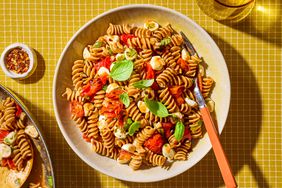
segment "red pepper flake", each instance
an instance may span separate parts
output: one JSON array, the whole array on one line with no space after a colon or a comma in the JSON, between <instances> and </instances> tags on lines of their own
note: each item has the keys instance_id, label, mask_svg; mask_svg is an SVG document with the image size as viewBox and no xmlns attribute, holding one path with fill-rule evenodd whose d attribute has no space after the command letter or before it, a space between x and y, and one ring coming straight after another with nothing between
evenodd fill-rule
<instances>
[{"instance_id":1,"label":"red pepper flake","mask_svg":"<svg viewBox=\"0 0 282 188\"><path fill-rule=\"evenodd\" d=\"M18 74L22 74L28 71L30 64L30 59L27 52L25 51L21 48L15 48L11 50L6 57L5 66L6 64L7 69L14 72Z\"/></svg>"}]
</instances>

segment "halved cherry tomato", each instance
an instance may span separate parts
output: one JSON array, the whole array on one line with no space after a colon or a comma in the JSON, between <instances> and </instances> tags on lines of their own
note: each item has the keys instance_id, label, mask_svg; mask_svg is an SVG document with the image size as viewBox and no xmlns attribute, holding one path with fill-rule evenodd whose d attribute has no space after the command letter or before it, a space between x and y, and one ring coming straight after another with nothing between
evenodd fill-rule
<instances>
[{"instance_id":1,"label":"halved cherry tomato","mask_svg":"<svg viewBox=\"0 0 282 188\"><path fill-rule=\"evenodd\" d=\"M158 133L156 134L155 134L151 137L145 141L144 146L146 147L153 152L159 154L162 152L162 147L164 144L164 140L162 136L160 136L162 135Z\"/></svg>"},{"instance_id":2,"label":"halved cherry tomato","mask_svg":"<svg viewBox=\"0 0 282 188\"><path fill-rule=\"evenodd\" d=\"M107 81L107 74L104 74L99 77L95 79L94 79L92 83L89 83L82 88L82 91L81 96L85 96L92 97L99 91L101 90L106 83Z\"/></svg>"},{"instance_id":3,"label":"halved cherry tomato","mask_svg":"<svg viewBox=\"0 0 282 188\"><path fill-rule=\"evenodd\" d=\"M124 93L124 91L120 89L115 89L110 92L111 93L106 94L106 98L107 97L111 99L118 100L120 95L120 94Z\"/></svg>"},{"instance_id":4,"label":"halved cherry tomato","mask_svg":"<svg viewBox=\"0 0 282 188\"><path fill-rule=\"evenodd\" d=\"M165 123L162 123L162 126L164 130L165 136L167 139L172 135L171 129L175 126L171 123L169 122Z\"/></svg>"},{"instance_id":5,"label":"halved cherry tomato","mask_svg":"<svg viewBox=\"0 0 282 188\"><path fill-rule=\"evenodd\" d=\"M2 143L4 139L9 133L9 131L1 130L0 131L0 143Z\"/></svg>"},{"instance_id":6,"label":"halved cherry tomato","mask_svg":"<svg viewBox=\"0 0 282 188\"><path fill-rule=\"evenodd\" d=\"M97 71L102 67L106 67L104 68L110 69L111 64L112 64L111 58L112 57L108 56L106 57L96 64L95 67L96 71Z\"/></svg>"},{"instance_id":7,"label":"halved cherry tomato","mask_svg":"<svg viewBox=\"0 0 282 188\"><path fill-rule=\"evenodd\" d=\"M192 139L191 133L189 129L187 128L185 128L184 135L182 139L182 140L186 140L187 139L191 141Z\"/></svg>"},{"instance_id":8,"label":"halved cherry tomato","mask_svg":"<svg viewBox=\"0 0 282 188\"><path fill-rule=\"evenodd\" d=\"M15 116L19 118L22 112L22 111L21 107L17 104L16 103L16 108L17 110L15 115L17 115Z\"/></svg>"},{"instance_id":9,"label":"halved cherry tomato","mask_svg":"<svg viewBox=\"0 0 282 188\"><path fill-rule=\"evenodd\" d=\"M189 64L184 60L181 58L179 58L177 62L177 64L179 64L182 70L186 71L185 72L190 70Z\"/></svg>"},{"instance_id":10,"label":"halved cherry tomato","mask_svg":"<svg viewBox=\"0 0 282 188\"><path fill-rule=\"evenodd\" d=\"M113 100L109 103L103 103L103 107L101 109L101 114L105 115L108 118L115 118L119 117L120 114L123 108L123 104L118 100Z\"/></svg>"},{"instance_id":11,"label":"halved cherry tomato","mask_svg":"<svg viewBox=\"0 0 282 188\"><path fill-rule=\"evenodd\" d=\"M146 79L155 79L155 73L153 69L149 63L148 61L146 64ZM151 88L154 90L159 90L159 86L156 81L152 84Z\"/></svg>"},{"instance_id":12,"label":"halved cherry tomato","mask_svg":"<svg viewBox=\"0 0 282 188\"><path fill-rule=\"evenodd\" d=\"M182 86L172 86L174 87L170 87L169 90L172 95L178 96L182 95L182 94L184 87Z\"/></svg>"},{"instance_id":13,"label":"halved cherry tomato","mask_svg":"<svg viewBox=\"0 0 282 188\"><path fill-rule=\"evenodd\" d=\"M77 101L72 101L71 104L71 113L75 115L77 117L82 117L84 116L84 112L82 103L81 103Z\"/></svg>"},{"instance_id":14,"label":"halved cherry tomato","mask_svg":"<svg viewBox=\"0 0 282 188\"><path fill-rule=\"evenodd\" d=\"M120 37L122 44L127 45L129 44L127 43L128 39L134 38L136 37L132 34L122 34Z\"/></svg>"},{"instance_id":15,"label":"halved cherry tomato","mask_svg":"<svg viewBox=\"0 0 282 188\"><path fill-rule=\"evenodd\" d=\"M85 134L83 134L83 139L87 142L91 142L91 139Z\"/></svg>"},{"instance_id":16,"label":"halved cherry tomato","mask_svg":"<svg viewBox=\"0 0 282 188\"><path fill-rule=\"evenodd\" d=\"M150 65L148 61L146 64L146 71L147 75L146 73L146 79L154 79L155 78L155 74L153 69L151 65Z\"/></svg>"},{"instance_id":17,"label":"halved cherry tomato","mask_svg":"<svg viewBox=\"0 0 282 188\"><path fill-rule=\"evenodd\" d=\"M174 86L169 88L169 92L173 95L173 97L176 101L178 105L184 104L185 102L184 98L182 96L183 91L184 87L182 86Z\"/></svg>"},{"instance_id":18,"label":"halved cherry tomato","mask_svg":"<svg viewBox=\"0 0 282 188\"><path fill-rule=\"evenodd\" d=\"M6 159L2 159L1 163L3 164L0 164L4 167L8 167L8 168L13 170L17 168L16 167L15 164L11 158L4 158Z\"/></svg>"}]
</instances>

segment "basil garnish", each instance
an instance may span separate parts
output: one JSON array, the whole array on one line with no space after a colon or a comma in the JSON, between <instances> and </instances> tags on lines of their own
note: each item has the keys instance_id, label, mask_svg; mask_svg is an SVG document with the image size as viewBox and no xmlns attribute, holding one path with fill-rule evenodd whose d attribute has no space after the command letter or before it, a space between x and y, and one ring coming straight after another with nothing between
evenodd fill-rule
<instances>
[{"instance_id":1,"label":"basil garnish","mask_svg":"<svg viewBox=\"0 0 282 188\"><path fill-rule=\"evenodd\" d=\"M169 114L167 108L160 102L152 100L150 100L146 98L144 102L145 102L146 105L150 111L151 112L155 115L161 117L165 117L169 116Z\"/></svg>"},{"instance_id":2,"label":"basil garnish","mask_svg":"<svg viewBox=\"0 0 282 188\"><path fill-rule=\"evenodd\" d=\"M136 82L132 85L137 88L145 88L149 87L154 83L154 79L149 79L151 80L141 80L137 82Z\"/></svg>"},{"instance_id":3,"label":"basil garnish","mask_svg":"<svg viewBox=\"0 0 282 188\"><path fill-rule=\"evenodd\" d=\"M176 124L175 129L174 136L177 141L180 141L183 137L185 128L184 124L180 121L179 120Z\"/></svg>"},{"instance_id":4,"label":"basil garnish","mask_svg":"<svg viewBox=\"0 0 282 188\"><path fill-rule=\"evenodd\" d=\"M129 97L127 93L123 93L119 95L119 98L125 106L126 108L130 105L130 101Z\"/></svg>"},{"instance_id":5,"label":"basil garnish","mask_svg":"<svg viewBox=\"0 0 282 188\"><path fill-rule=\"evenodd\" d=\"M161 40L160 44L161 46L165 46L169 44L171 41L171 39L169 38L165 38Z\"/></svg>"},{"instance_id":6,"label":"basil garnish","mask_svg":"<svg viewBox=\"0 0 282 188\"><path fill-rule=\"evenodd\" d=\"M131 136L133 136L136 131L140 128L140 123L139 122L135 122L131 124L128 130L128 134Z\"/></svg>"},{"instance_id":7,"label":"basil garnish","mask_svg":"<svg viewBox=\"0 0 282 188\"><path fill-rule=\"evenodd\" d=\"M117 61L114 65L111 70L110 75L114 80L119 81L124 81L130 78L131 74L133 70L133 62L129 60L123 60L121 61Z\"/></svg>"}]
</instances>

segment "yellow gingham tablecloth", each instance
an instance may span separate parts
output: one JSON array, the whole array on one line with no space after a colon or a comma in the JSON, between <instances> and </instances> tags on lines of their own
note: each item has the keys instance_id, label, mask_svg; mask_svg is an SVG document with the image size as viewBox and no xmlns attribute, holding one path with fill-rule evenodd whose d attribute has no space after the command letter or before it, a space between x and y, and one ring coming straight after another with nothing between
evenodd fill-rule
<instances>
[{"instance_id":1,"label":"yellow gingham tablecloth","mask_svg":"<svg viewBox=\"0 0 282 188\"><path fill-rule=\"evenodd\" d=\"M67 42L78 29L88 21L99 14L110 9L123 5L138 3L154 4L172 8L190 17L207 30L218 45L224 55L230 72L232 91L231 106L226 126L221 136L221 140L228 156L238 183L240 187L282 187L281 136L281 93L282 29L282 4L281 0L265 1L257 0L255 9L249 17L243 22L229 26L219 23L208 17L200 10L195 1L187 0L163 1L159 0L121 1L83 1L47 0L35 1L29 0L15 1L0 0L0 50L3 51L4 47L15 42L23 42L34 48L39 54L38 68L35 73L30 79L19 82L6 77L1 70L0 75L0 83L15 91L39 121L44 131L54 165L58 188L111 187L140 187L144 188L173 187L224 187L223 182L214 155L212 151L194 167L182 174L174 178L156 183L137 184L117 180L102 174L88 166L78 158L65 141L56 123L52 105L52 84L55 67L58 59Z\"/></svg>"}]
</instances>

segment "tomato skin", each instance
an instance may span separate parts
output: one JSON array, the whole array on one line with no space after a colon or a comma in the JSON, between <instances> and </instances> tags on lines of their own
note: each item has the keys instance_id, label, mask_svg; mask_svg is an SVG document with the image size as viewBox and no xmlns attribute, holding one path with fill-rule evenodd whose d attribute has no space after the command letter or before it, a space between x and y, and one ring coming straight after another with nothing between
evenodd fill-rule
<instances>
[{"instance_id":1,"label":"tomato skin","mask_svg":"<svg viewBox=\"0 0 282 188\"><path fill-rule=\"evenodd\" d=\"M108 75L106 74L104 74L99 77L93 80L93 81L91 84L90 82L82 88L82 91L81 96L85 96L92 97L99 91L100 91L107 82Z\"/></svg>"},{"instance_id":2,"label":"tomato skin","mask_svg":"<svg viewBox=\"0 0 282 188\"><path fill-rule=\"evenodd\" d=\"M87 142L91 142L91 139L85 134L83 134L83 139Z\"/></svg>"},{"instance_id":3,"label":"tomato skin","mask_svg":"<svg viewBox=\"0 0 282 188\"><path fill-rule=\"evenodd\" d=\"M111 100L105 100L103 103L103 107L101 109L101 114L105 115L108 118L120 118L121 113L123 109L123 104L120 100L119 98L120 94L124 93L124 91L120 89L115 89L110 92L111 93L106 94L106 97L110 99Z\"/></svg>"},{"instance_id":4,"label":"tomato skin","mask_svg":"<svg viewBox=\"0 0 282 188\"><path fill-rule=\"evenodd\" d=\"M120 37L122 43L128 46L128 41L127 43L128 39L134 38L136 37L132 34L122 34Z\"/></svg>"},{"instance_id":5,"label":"tomato skin","mask_svg":"<svg viewBox=\"0 0 282 188\"><path fill-rule=\"evenodd\" d=\"M155 73L152 67L149 63L148 61L146 64L146 79L155 79ZM151 87L153 90L158 90L160 89L159 86L155 80Z\"/></svg>"},{"instance_id":6,"label":"tomato skin","mask_svg":"<svg viewBox=\"0 0 282 188\"><path fill-rule=\"evenodd\" d=\"M154 79L155 77L155 73L152 67L149 63L148 61L146 64L146 71L147 75L146 73L146 79Z\"/></svg>"},{"instance_id":7,"label":"tomato skin","mask_svg":"<svg viewBox=\"0 0 282 188\"><path fill-rule=\"evenodd\" d=\"M15 115L17 115L15 116L19 118L22 112L22 111L21 107L17 104L16 103L16 108L17 110Z\"/></svg>"},{"instance_id":8,"label":"tomato skin","mask_svg":"<svg viewBox=\"0 0 282 188\"><path fill-rule=\"evenodd\" d=\"M171 94L172 94L178 105L184 104L185 102L184 98L182 96L183 91L184 87L182 86L172 86L174 87L170 87L169 90Z\"/></svg>"},{"instance_id":9,"label":"tomato skin","mask_svg":"<svg viewBox=\"0 0 282 188\"><path fill-rule=\"evenodd\" d=\"M4 139L9 133L9 131L1 130L0 131L0 143L2 143Z\"/></svg>"},{"instance_id":10,"label":"tomato skin","mask_svg":"<svg viewBox=\"0 0 282 188\"><path fill-rule=\"evenodd\" d=\"M182 140L186 140L187 139L191 141L192 139L191 133L189 129L187 128L185 128L184 135L182 139Z\"/></svg>"},{"instance_id":11,"label":"tomato skin","mask_svg":"<svg viewBox=\"0 0 282 188\"><path fill-rule=\"evenodd\" d=\"M72 101L71 104L71 113L75 115L77 117L82 117L84 116L84 112L82 103L81 103L77 101Z\"/></svg>"},{"instance_id":12,"label":"tomato skin","mask_svg":"<svg viewBox=\"0 0 282 188\"><path fill-rule=\"evenodd\" d=\"M164 144L164 140L162 136L158 133L156 135L155 133L152 137L145 141L144 146L148 148L150 150L155 153L160 154L162 153L162 147Z\"/></svg>"},{"instance_id":13,"label":"tomato skin","mask_svg":"<svg viewBox=\"0 0 282 188\"><path fill-rule=\"evenodd\" d=\"M97 71L102 67L106 67L104 68L110 69L111 64L112 64L111 58L112 57L108 56L106 57L95 65L96 72Z\"/></svg>"},{"instance_id":14,"label":"tomato skin","mask_svg":"<svg viewBox=\"0 0 282 188\"><path fill-rule=\"evenodd\" d=\"M11 158L7 158L5 159L3 158L1 162L1 166L6 167L8 167L10 169L15 170L16 168L15 164Z\"/></svg>"},{"instance_id":15,"label":"tomato skin","mask_svg":"<svg viewBox=\"0 0 282 188\"><path fill-rule=\"evenodd\" d=\"M171 130L174 126L172 123L168 122L166 123L162 123L162 126L164 130L165 136L167 139L172 135Z\"/></svg>"},{"instance_id":16,"label":"tomato skin","mask_svg":"<svg viewBox=\"0 0 282 188\"><path fill-rule=\"evenodd\" d=\"M178 63L183 71L184 70L186 72L190 70L189 64L184 60L181 58L180 57L177 61L177 65Z\"/></svg>"}]
</instances>

